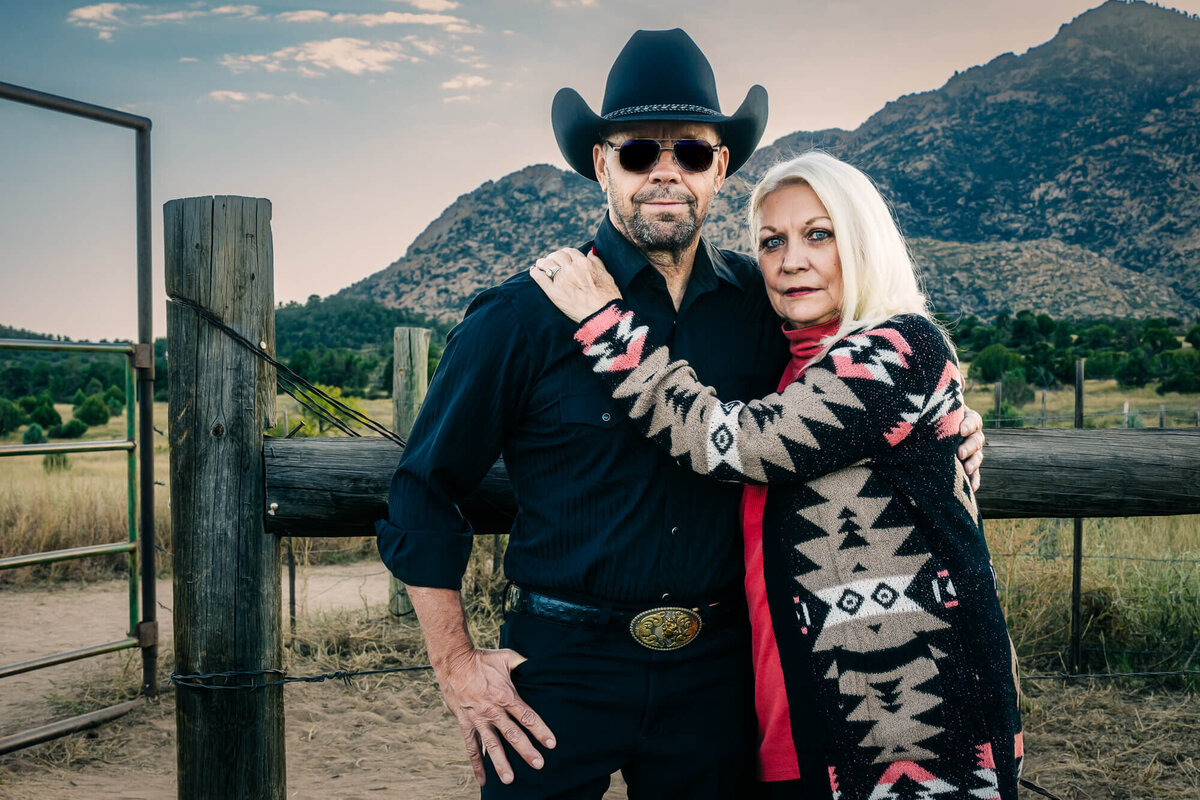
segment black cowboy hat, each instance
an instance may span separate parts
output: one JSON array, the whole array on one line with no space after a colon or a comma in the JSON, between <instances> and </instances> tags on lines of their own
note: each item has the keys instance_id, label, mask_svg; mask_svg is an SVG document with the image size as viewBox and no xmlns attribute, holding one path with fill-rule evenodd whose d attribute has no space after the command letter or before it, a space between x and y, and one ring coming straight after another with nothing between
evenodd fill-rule
<instances>
[{"instance_id":1,"label":"black cowboy hat","mask_svg":"<svg viewBox=\"0 0 1200 800\"><path fill-rule=\"evenodd\" d=\"M552 125L560 150L572 168L585 177L594 180L593 147L599 142L602 128L611 124L646 120L704 122L714 125L720 131L721 143L731 151L727 174L733 175L755 150L765 128L767 116L767 93L761 85L753 85L737 111L731 117L721 114L712 68L696 44L682 29L662 31L637 31L619 54L609 74L600 115L595 114L575 89L563 88L555 96L552 107Z\"/></svg>"}]
</instances>

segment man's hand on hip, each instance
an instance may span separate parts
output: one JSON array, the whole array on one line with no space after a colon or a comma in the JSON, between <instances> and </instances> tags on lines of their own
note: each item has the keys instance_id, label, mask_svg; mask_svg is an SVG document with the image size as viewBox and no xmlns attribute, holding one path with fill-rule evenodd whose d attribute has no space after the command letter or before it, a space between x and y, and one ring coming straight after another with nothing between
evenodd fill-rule
<instances>
[{"instance_id":1,"label":"man's hand on hip","mask_svg":"<svg viewBox=\"0 0 1200 800\"><path fill-rule=\"evenodd\" d=\"M435 669L447 705L457 718L477 781L482 785L485 781L482 756L486 752L502 782L511 784L513 776L501 738L507 741L526 763L536 769L541 769L545 761L526 733L530 733L548 749L556 746L553 734L533 709L521 700L511 679L511 670L526 659L512 649L490 650L472 648Z\"/></svg>"},{"instance_id":2,"label":"man's hand on hip","mask_svg":"<svg viewBox=\"0 0 1200 800\"><path fill-rule=\"evenodd\" d=\"M533 768L540 769L545 761L526 735L527 730L544 746L551 749L556 745L553 734L537 714L521 700L511 680L511 671L526 658L511 649L483 650L474 646L467 631L461 596L458 591L440 588L408 586L408 593L419 618L433 667L447 704L459 723L477 782L484 785L483 752L487 752L502 783L511 783L514 777L501 737Z\"/></svg>"}]
</instances>

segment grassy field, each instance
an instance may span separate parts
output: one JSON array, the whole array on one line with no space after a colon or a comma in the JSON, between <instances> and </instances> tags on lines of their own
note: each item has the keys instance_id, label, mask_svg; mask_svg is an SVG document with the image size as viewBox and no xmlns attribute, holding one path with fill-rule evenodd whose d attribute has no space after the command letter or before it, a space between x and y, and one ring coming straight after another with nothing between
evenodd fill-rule
<instances>
[{"instance_id":1,"label":"grassy field","mask_svg":"<svg viewBox=\"0 0 1200 800\"><path fill-rule=\"evenodd\" d=\"M1114 379L1085 381L1084 403L1085 427L1105 428L1122 426L1125 421L1124 404L1129 402L1130 427L1158 427L1160 405L1166 406L1166 427L1196 427L1200 404L1200 396L1169 392L1164 395L1157 394L1152 385L1139 389L1120 387ZM1045 396L1045 427L1073 427L1075 391L1072 385L1045 391L1035 389L1035 400L1018 408L1027 427L1038 427L1043 415L1042 401ZM969 406L985 416L994 409L994 386L967 379L966 400ZM969 374L968 368L964 366L964 373Z\"/></svg>"},{"instance_id":2,"label":"grassy field","mask_svg":"<svg viewBox=\"0 0 1200 800\"><path fill-rule=\"evenodd\" d=\"M1200 517L1093 519L1085 522L1084 603L1084 653L1087 666L1095 670L1179 668L1200 639ZM126 460L123 453L71 454L69 471L45 473L39 456L0 458L0 557L124 540L126 536ZM986 524L1006 610L1018 649L1028 666L1039 671L1062 669L1069 629L1071 522L1052 520L994 520ZM95 580L123 575L127 558L114 556L0 572L0 587L51 579ZM1111 381L1087 383L1086 402L1088 409L1120 410L1127 399L1133 409L1152 409L1155 425L1159 401L1172 408L1200 408L1200 397L1177 395L1158 396L1151 390L1121 390ZM373 538L294 540L300 563L324 563L376 557ZM168 461L165 435L156 435L156 524L160 573L170 569L171 534L167 500ZM1074 400L1073 388L1047 392L1046 405L1048 416L1069 416ZM123 438L124 420L115 417L107 425L89 429L85 439ZM391 420L391 400L360 400L361 410L379 421ZM299 410L290 398L280 397L280 420L295 426ZM991 403L991 387L971 389L968 401L979 410ZM167 429L165 404L156 404L155 425L160 432ZM1023 412L1030 417L1041 412L1041 397ZM1120 416L1096 418L1097 424L1120 424ZM20 431L0 441L19 442ZM64 419L69 418L70 406L58 407ZM1200 653L1191 662L1200 665Z\"/></svg>"}]
</instances>

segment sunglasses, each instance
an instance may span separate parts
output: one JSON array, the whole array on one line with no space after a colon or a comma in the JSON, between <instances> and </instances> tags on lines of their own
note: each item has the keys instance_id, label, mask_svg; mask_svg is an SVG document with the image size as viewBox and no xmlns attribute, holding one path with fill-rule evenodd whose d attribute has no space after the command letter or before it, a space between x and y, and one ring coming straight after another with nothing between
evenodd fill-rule
<instances>
[{"instance_id":1,"label":"sunglasses","mask_svg":"<svg viewBox=\"0 0 1200 800\"><path fill-rule=\"evenodd\" d=\"M633 139L618 145L606 140L603 142L617 152L620 165L625 170L632 173L645 173L651 171L658 161L663 149L671 149L676 164L682 170L695 173L707 171L713 164L715 154L721 147L704 140L677 140L672 147L664 148L660 141L653 139Z\"/></svg>"}]
</instances>

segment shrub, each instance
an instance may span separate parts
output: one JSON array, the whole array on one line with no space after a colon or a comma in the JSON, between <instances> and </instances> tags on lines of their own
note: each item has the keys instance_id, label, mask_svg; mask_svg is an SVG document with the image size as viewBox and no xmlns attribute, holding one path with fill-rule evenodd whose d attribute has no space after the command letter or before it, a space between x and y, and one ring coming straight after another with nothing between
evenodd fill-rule
<instances>
[{"instance_id":1,"label":"shrub","mask_svg":"<svg viewBox=\"0 0 1200 800\"><path fill-rule=\"evenodd\" d=\"M90 426L106 424L110 416L109 410L101 395L96 394L87 398L75 412L75 418Z\"/></svg>"},{"instance_id":2,"label":"shrub","mask_svg":"<svg viewBox=\"0 0 1200 800\"><path fill-rule=\"evenodd\" d=\"M1029 384L1023 369L1018 368L1007 372L1003 375L1001 393L1002 403L1006 402L1014 406L1026 405L1034 400L1034 393Z\"/></svg>"},{"instance_id":3,"label":"shrub","mask_svg":"<svg viewBox=\"0 0 1200 800\"><path fill-rule=\"evenodd\" d=\"M4 435L13 431L23 423L24 417L20 407L6 398L0 397L0 435Z\"/></svg>"},{"instance_id":4,"label":"shrub","mask_svg":"<svg viewBox=\"0 0 1200 800\"><path fill-rule=\"evenodd\" d=\"M1104 380L1113 378L1117 369L1124 359L1123 354L1110 350L1099 350L1092 353L1087 359L1085 367L1085 374L1088 379Z\"/></svg>"},{"instance_id":5,"label":"shrub","mask_svg":"<svg viewBox=\"0 0 1200 800\"><path fill-rule=\"evenodd\" d=\"M1020 354L1012 351L1000 344L992 344L980 351L972 363L970 369L970 378L988 383L998 380L1006 373L1022 366L1023 359Z\"/></svg>"},{"instance_id":6,"label":"shrub","mask_svg":"<svg viewBox=\"0 0 1200 800\"><path fill-rule=\"evenodd\" d=\"M52 427L49 431L50 438L72 439L79 438L88 430L88 425L78 419L72 419L65 424Z\"/></svg>"},{"instance_id":7,"label":"shrub","mask_svg":"<svg viewBox=\"0 0 1200 800\"><path fill-rule=\"evenodd\" d=\"M31 395L27 395L18 399L17 404L27 416L29 414L36 408L43 403L37 396Z\"/></svg>"},{"instance_id":8,"label":"shrub","mask_svg":"<svg viewBox=\"0 0 1200 800\"><path fill-rule=\"evenodd\" d=\"M1138 348L1130 353L1126 359L1117 368L1114 374L1120 386L1140 388L1145 386L1153 375L1153 365L1145 350Z\"/></svg>"},{"instance_id":9,"label":"shrub","mask_svg":"<svg viewBox=\"0 0 1200 800\"><path fill-rule=\"evenodd\" d=\"M23 444L40 444L46 442L47 438L44 430L42 426L34 421L26 430L22 437Z\"/></svg>"},{"instance_id":10,"label":"shrub","mask_svg":"<svg viewBox=\"0 0 1200 800\"><path fill-rule=\"evenodd\" d=\"M116 416L124 412L126 401L126 397L125 392L115 385L111 385L104 393L103 397L111 415Z\"/></svg>"},{"instance_id":11,"label":"shrub","mask_svg":"<svg viewBox=\"0 0 1200 800\"><path fill-rule=\"evenodd\" d=\"M48 474L52 474L70 469L70 461L66 453L50 453L43 456L42 466L44 471Z\"/></svg>"},{"instance_id":12,"label":"shrub","mask_svg":"<svg viewBox=\"0 0 1200 800\"><path fill-rule=\"evenodd\" d=\"M1089 350L1108 349L1115 347L1117 333L1110 325L1098 324L1085 329L1079 335L1075 345Z\"/></svg>"},{"instance_id":13,"label":"shrub","mask_svg":"<svg viewBox=\"0 0 1200 800\"><path fill-rule=\"evenodd\" d=\"M33 409L29 416L32 421L44 428L48 428L62 423L62 419L58 412L49 404L42 404Z\"/></svg>"},{"instance_id":14,"label":"shrub","mask_svg":"<svg viewBox=\"0 0 1200 800\"><path fill-rule=\"evenodd\" d=\"M993 428L997 427L1006 428L1021 428L1024 424L1024 417L1010 402L1002 400L999 412L999 420L997 419L996 408L991 408L985 418L985 427Z\"/></svg>"},{"instance_id":15,"label":"shrub","mask_svg":"<svg viewBox=\"0 0 1200 800\"><path fill-rule=\"evenodd\" d=\"M1148 320L1142 335L1142 343L1152 352L1156 353L1180 348L1181 345L1174 335L1161 320Z\"/></svg>"},{"instance_id":16,"label":"shrub","mask_svg":"<svg viewBox=\"0 0 1200 800\"><path fill-rule=\"evenodd\" d=\"M87 396L82 389L77 389L72 399L72 405L74 409L78 409L86 400Z\"/></svg>"},{"instance_id":17,"label":"shrub","mask_svg":"<svg viewBox=\"0 0 1200 800\"><path fill-rule=\"evenodd\" d=\"M1190 344L1195 349L1200 350L1200 322L1190 328L1185 335L1185 341Z\"/></svg>"},{"instance_id":18,"label":"shrub","mask_svg":"<svg viewBox=\"0 0 1200 800\"><path fill-rule=\"evenodd\" d=\"M1157 357L1165 376L1155 391L1161 395L1167 392L1194 393L1200 393L1200 353L1194 350L1185 350L1169 351Z\"/></svg>"}]
</instances>

